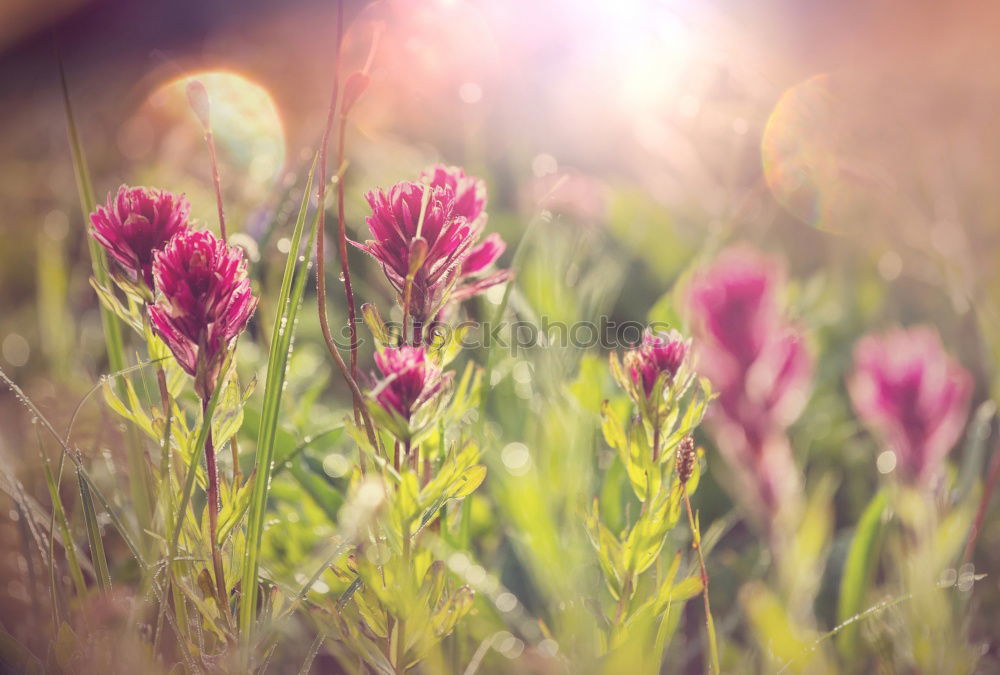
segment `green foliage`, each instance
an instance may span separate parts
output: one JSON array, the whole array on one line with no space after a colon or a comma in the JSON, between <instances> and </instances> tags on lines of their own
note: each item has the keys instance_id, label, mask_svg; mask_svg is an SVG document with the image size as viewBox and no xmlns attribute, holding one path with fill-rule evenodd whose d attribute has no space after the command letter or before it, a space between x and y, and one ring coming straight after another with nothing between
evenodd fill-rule
<instances>
[{"instance_id":1,"label":"green foliage","mask_svg":"<svg viewBox=\"0 0 1000 675\"><path fill-rule=\"evenodd\" d=\"M911 486L871 468L879 452L851 414L843 383L856 335L889 316L908 323L915 309L869 260L815 246L791 264L790 311L808 335L818 369L803 421L788 430L802 492L782 498L767 518L751 517L724 493L737 469L721 451L718 426L702 426L716 393L689 361L645 391L609 345L581 349L555 340L524 348L464 349L471 317L507 322L498 335L509 339L512 321L574 321L640 316L673 327L685 326L684 281L727 235L728 222L704 242L679 211L628 186L605 190L599 224L575 221L572 208L543 209L523 228L521 214L495 209L489 222L521 235L509 265L518 281L440 315L450 329L430 337L428 351L448 382L409 417L378 405L379 388L393 384L369 372L370 354L398 344L400 308L359 307L368 335L346 383L327 361L315 312L302 312L318 228L313 167L301 185L283 184L267 204L278 216L259 239L251 270L263 320L230 346L219 386L203 412L188 376L149 327L142 290L114 277L99 246L87 237L107 356L84 340L71 352L74 329L88 336L87 317L40 317L46 357L70 374L23 371L50 403L53 382L70 397L95 372L110 371L79 404L63 434L25 397L26 407L58 444L58 463L41 441L36 503L6 468L0 486L15 502L24 547L12 557L29 563L31 618L46 626L39 638L17 643L11 623L0 629L0 669L22 672L73 672L97 644L114 644L120 668L138 672L307 672L330 668L349 673L524 672L971 672L992 667L977 638L994 600L982 576L996 532L990 512L974 527L994 437L996 405L981 402L939 485ZM52 281L38 296L50 315L68 289L74 245L36 258ZM93 188L66 95L71 150L84 216L94 207ZM218 527L212 537L205 446L210 437L220 477ZM357 297L389 298L375 265L353 269ZM352 177L345 192L347 236L359 239L364 206ZM979 355L996 352L991 318L976 307L974 350ZM329 293L332 327L348 313L340 293ZM765 239L789 234L778 222L744 234ZM997 380L992 365L976 375L979 393ZM335 180L343 188L346 160Z\"/></svg>"},{"instance_id":2,"label":"green foliage","mask_svg":"<svg viewBox=\"0 0 1000 675\"><path fill-rule=\"evenodd\" d=\"M878 492L867 507L859 520L844 567L841 583L838 610L838 620L843 623L864 609L864 601L872 581L878 558L880 540L884 529L884 514L888 501L887 494L884 490ZM849 661L857 660L859 647L858 640L859 626L852 624L842 630L837 639L837 645L843 657Z\"/></svg>"}]
</instances>

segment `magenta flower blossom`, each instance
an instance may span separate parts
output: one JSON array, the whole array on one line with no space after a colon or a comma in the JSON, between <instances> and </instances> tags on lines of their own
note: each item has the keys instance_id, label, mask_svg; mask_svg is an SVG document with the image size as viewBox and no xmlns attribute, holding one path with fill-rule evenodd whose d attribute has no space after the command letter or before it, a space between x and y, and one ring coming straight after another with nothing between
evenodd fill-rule
<instances>
[{"instance_id":1,"label":"magenta flower blossom","mask_svg":"<svg viewBox=\"0 0 1000 675\"><path fill-rule=\"evenodd\" d=\"M896 455L898 472L902 480L914 484L925 484L936 476L944 459L960 438L967 420L973 378L958 362L947 354L936 331L928 327L906 329L895 329L882 336L867 335L857 343L854 352L855 369L848 381L849 394L856 413Z\"/></svg>"},{"instance_id":2,"label":"magenta flower blossom","mask_svg":"<svg viewBox=\"0 0 1000 675\"><path fill-rule=\"evenodd\" d=\"M646 397L650 396L661 376L665 375L668 383L676 376L688 353L690 345L677 331L656 334L647 330L640 345L626 352L623 359L624 366L638 391L639 386Z\"/></svg>"},{"instance_id":3,"label":"magenta flower blossom","mask_svg":"<svg viewBox=\"0 0 1000 675\"><path fill-rule=\"evenodd\" d=\"M713 356L701 365L716 387L722 389L741 380L760 354L782 320L775 294L783 281L777 266L774 262L747 248L733 248L722 252L712 265L697 275L689 290L688 300L698 339Z\"/></svg>"},{"instance_id":4,"label":"magenta flower blossom","mask_svg":"<svg viewBox=\"0 0 1000 675\"><path fill-rule=\"evenodd\" d=\"M205 401L211 396L227 351L233 341L245 328L256 307L258 299L252 294L242 250L228 245L207 231L186 231L177 235L156 256L153 269L156 286L162 297L148 309L153 330L166 344L184 370L195 378L195 390Z\"/></svg>"},{"instance_id":5,"label":"magenta flower blossom","mask_svg":"<svg viewBox=\"0 0 1000 675\"><path fill-rule=\"evenodd\" d=\"M790 324L782 314L779 294L784 282L780 264L748 248L734 248L723 252L710 266L695 275L688 290L687 303L698 352L699 371L709 378L719 395L710 418L710 427L718 448L736 476L738 489L768 527L770 519L786 501L794 500L799 492L799 478L786 434L787 427L798 417L807 401L814 364L798 328Z\"/></svg>"},{"instance_id":6,"label":"magenta flower blossom","mask_svg":"<svg viewBox=\"0 0 1000 675\"><path fill-rule=\"evenodd\" d=\"M484 277L477 277L504 252L504 243L494 234L478 244L485 222L485 191L480 181L467 176L459 169L434 167L427 174L430 185L402 181L388 191L374 190L365 195L373 212L366 221L373 238L357 246L371 255L380 263L386 276L399 295L400 304L404 304L408 274L413 274L409 298L409 309L415 322L422 323L434 318L447 302L462 300L510 278L509 271L499 271Z\"/></svg>"},{"instance_id":7,"label":"magenta flower blossom","mask_svg":"<svg viewBox=\"0 0 1000 675\"><path fill-rule=\"evenodd\" d=\"M441 391L445 383L441 369L428 358L424 348L405 346L397 348L388 348L375 355L376 364L382 376L375 388L375 399L383 409L390 413L395 412L406 421L410 421L417 410Z\"/></svg>"},{"instance_id":8,"label":"magenta flower blossom","mask_svg":"<svg viewBox=\"0 0 1000 675\"><path fill-rule=\"evenodd\" d=\"M486 187L482 180L466 174L460 167L437 164L424 169L420 175L421 182L425 182L432 187L440 187L450 192L455 199L454 208L455 214L463 217L470 223L476 222L481 216L485 217L484 211L487 199Z\"/></svg>"},{"instance_id":9,"label":"magenta flower blossom","mask_svg":"<svg viewBox=\"0 0 1000 675\"><path fill-rule=\"evenodd\" d=\"M90 216L91 234L104 248L108 254L112 274L119 283L136 290L144 299L151 301L154 286L153 267L155 253L163 248L176 233L188 230L190 205L185 197L154 188L122 186L115 195L109 194L105 205L99 206Z\"/></svg>"},{"instance_id":10,"label":"magenta flower blossom","mask_svg":"<svg viewBox=\"0 0 1000 675\"><path fill-rule=\"evenodd\" d=\"M463 276L470 276L480 272L493 263L502 255L506 248L506 244L497 233L490 233L482 243L472 249L463 263L461 270Z\"/></svg>"}]
</instances>

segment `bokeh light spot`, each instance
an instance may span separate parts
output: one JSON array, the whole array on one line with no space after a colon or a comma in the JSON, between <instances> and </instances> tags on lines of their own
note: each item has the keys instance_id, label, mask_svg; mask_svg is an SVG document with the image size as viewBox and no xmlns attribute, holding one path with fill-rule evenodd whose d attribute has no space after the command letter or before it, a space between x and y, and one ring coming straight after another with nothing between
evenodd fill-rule
<instances>
[{"instance_id":1,"label":"bokeh light spot","mask_svg":"<svg viewBox=\"0 0 1000 675\"><path fill-rule=\"evenodd\" d=\"M558 163L555 157L546 153L540 153L533 158L532 163L532 171L535 177L540 178L548 175L555 174L558 170Z\"/></svg>"},{"instance_id":2,"label":"bokeh light spot","mask_svg":"<svg viewBox=\"0 0 1000 675\"><path fill-rule=\"evenodd\" d=\"M850 122L842 117L839 100L834 94L831 76L823 74L815 76L787 90L774 107L765 126L761 142L761 158L766 181L776 201L790 213L805 224L829 231L843 232L860 226L865 205L875 184L868 168L852 151Z\"/></svg>"},{"instance_id":3,"label":"bokeh light spot","mask_svg":"<svg viewBox=\"0 0 1000 675\"><path fill-rule=\"evenodd\" d=\"M3 357L11 366L18 367L25 365L29 359L30 353L30 345L24 337L17 333L12 332L5 337L0 347Z\"/></svg>"},{"instance_id":4,"label":"bokeh light spot","mask_svg":"<svg viewBox=\"0 0 1000 675\"><path fill-rule=\"evenodd\" d=\"M879 454L876 460L876 467L880 474L889 474L896 468L897 460L895 453L891 450L886 450Z\"/></svg>"},{"instance_id":5,"label":"bokeh light spot","mask_svg":"<svg viewBox=\"0 0 1000 675\"><path fill-rule=\"evenodd\" d=\"M525 444L518 442L514 442L505 446L501 452L501 460L510 473L517 476L527 473L530 468L531 460L529 449Z\"/></svg>"},{"instance_id":6,"label":"bokeh light spot","mask_svg":"<svg viewBox=\"0 0 1000 675\"><path fill-rule=\"evenodd\" d=\"M226 71L202 71L188 74L167 82L153 92L119 131L117 140L121 153L139 164L142 183L168 185L172 190L188 193L194 217L207 223L215 222L215 204L208 172L208 157L202 125L191 107L187 92L188 83L201 82L208 94L210 123L219 154L220 170L228 214L234 226L248 215L248 210L259 204L261 195L269 192L281 174L286 160L286 144L284 128L272 96L263 86L240 74Z\"/></svg>"}]
</instances>

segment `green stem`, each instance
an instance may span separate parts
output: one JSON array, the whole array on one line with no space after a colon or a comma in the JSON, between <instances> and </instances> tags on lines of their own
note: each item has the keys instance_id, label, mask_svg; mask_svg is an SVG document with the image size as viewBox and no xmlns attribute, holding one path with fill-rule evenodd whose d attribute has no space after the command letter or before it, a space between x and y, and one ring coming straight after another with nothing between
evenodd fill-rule
<instances>
[{"instance_id":1,"label":"green stem","mask_svg":"<svg viewBox=\"0 0 1000 675\"><path fill-rule=\"evenodd\" d=\"M401 617L397 619L397 639L395 665L395 672L399 675L403 675L406 669L405 658L406 649L405 645L406 641L406 623L405 618ZM410 556L411 542L409 532L409 522L404 524L403 541L403 573L407 575L407 582L409 581L410 563ZM405 592L409 593L409 583L406 584Z\"/></svg>"}]
</instances>

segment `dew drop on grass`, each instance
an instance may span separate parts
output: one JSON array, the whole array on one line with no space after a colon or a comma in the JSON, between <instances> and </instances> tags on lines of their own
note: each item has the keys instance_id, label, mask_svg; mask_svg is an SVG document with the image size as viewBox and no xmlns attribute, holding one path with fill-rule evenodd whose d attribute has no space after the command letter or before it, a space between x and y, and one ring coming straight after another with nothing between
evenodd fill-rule
<instances>
[{"instance_id":1,"label":"dew drop on grass","mask_svg":"<svg viewBox=\"0 0 1000 675\"><path fill-rule=\"evenodd\" d=\"M345 276L343 272L342 272L338 275L338 279L342 282L346 281L345 280Z\"/></svg>"}]
</instances>

